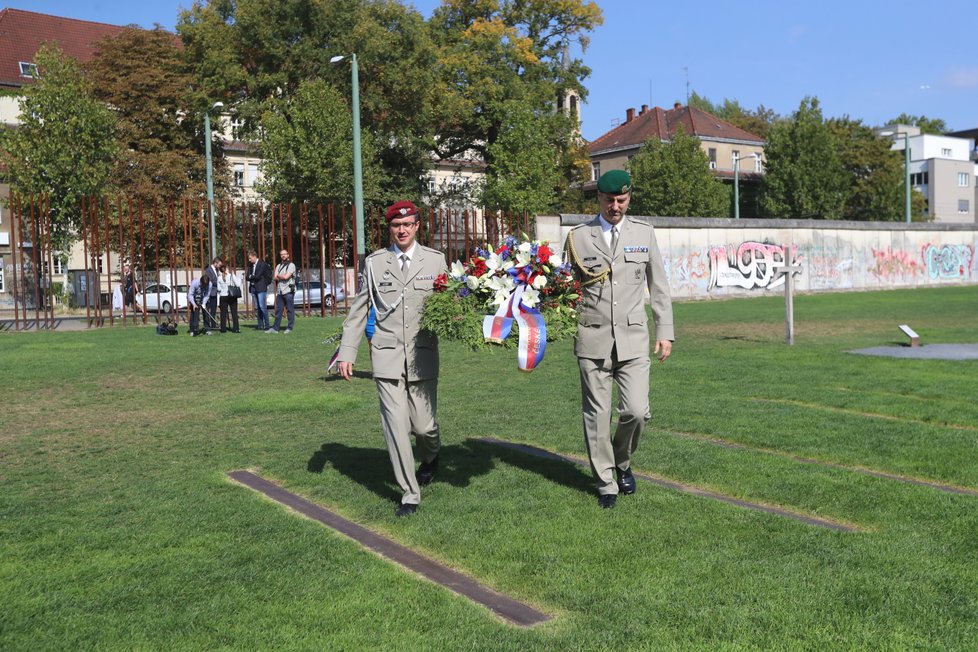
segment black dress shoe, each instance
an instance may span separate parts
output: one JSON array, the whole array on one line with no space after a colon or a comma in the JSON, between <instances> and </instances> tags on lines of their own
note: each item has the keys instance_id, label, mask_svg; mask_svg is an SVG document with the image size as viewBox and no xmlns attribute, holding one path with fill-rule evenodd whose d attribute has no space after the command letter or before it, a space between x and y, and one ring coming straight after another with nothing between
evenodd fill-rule
<instances>
[{"instance_id":1,"label":"black dress shoe","mask_svg":"<svg viewBox=\"0 0 978 652\"><path fill-rule=\"evenodd\" d=\"M437 456L430 462L423 462L418 469L416 476L418 481L421 486L427 486L432 482L438 470L439 460L439 456Z\"/></svg>"},{"instance_id":2,"label":"black dress shoe","mask_svg":"<svg viewBox=\"0 0 978 652\"><path fill-rule=\"evenodd\" d=\"M630 469L622 471L622 470L616 468L617 481L620 493L627 495L635 494L636 490L636 482L633 474Z\"/></svg>"},{"instance_id":3,"label":"black dress shoe","mask_svg":"<svg viewBox=\"0 0 978 652\"><path fill-rule=\"evenodd\" d=\"M602 495L599 495L599 504L602 509L611 509L615 507L617 499L617 494L606 494Z\"/></svg>"},{"instance_id":4,"label":"black dress shoe","mask_svg":"<svg viewBox=\"0 0 978 652\"><path fill-rule=\"evenodd\" d=\"M409 516L413 514L417 511L417 504L409 504L405 503L398 506L395 511L395 517L404 517Z\"/></svg>"}]
</instances>

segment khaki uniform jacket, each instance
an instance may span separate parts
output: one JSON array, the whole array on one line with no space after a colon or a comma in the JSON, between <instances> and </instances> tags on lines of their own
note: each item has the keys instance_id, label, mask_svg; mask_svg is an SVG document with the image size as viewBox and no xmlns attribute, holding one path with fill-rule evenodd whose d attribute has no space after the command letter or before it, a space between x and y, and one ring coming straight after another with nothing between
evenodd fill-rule
<instances>
[{"instance_id":1,"label":"khaki uniform jacket","mask_svg":"<svg viewBox=\"0 0 978 652\"><path fill-rule=\"evenodd\" d=\"M378 250L368 256L364 265L370 266L377 293L389 308L403 296L391 314L384 316L382 306L377 306L377 324L369 346L374 377L389 379L405 378L410 382L438 377L439 361L437 336L430 332L420 330L420 323L425 299L434 291L434 279L447 271L447 261L442 252L417 244L405 279L400 272L399 251L395 252L395 248ZM344 324L338 361L355 363L372 302L370 289L365 282L353 301Z\"/></svg>"},{"instance_id":2,"label":"khaki uniform jacket","mask_svg":"<svg viewBox=\"0 0 978 652\"><path fill-rule=\"evenodd\" d=\"M673 317L669 285L652 224L630 218L626 215L620 223L617 247L613 256L605 242L599 218L571 230L564 248L565 257L573 263L575 276L584 284L590 279L581 270L581 266L591 274L599 274L610 268L610 277L583 287L575 351L579 358L608 359L615 347L618 361L650 355L650 342L645 305L647 291L651 299L652 312L656 328L656 340L674 340ZM572 239L576 258L571 256L570 238Z\"/></svg>"}]
</instances>

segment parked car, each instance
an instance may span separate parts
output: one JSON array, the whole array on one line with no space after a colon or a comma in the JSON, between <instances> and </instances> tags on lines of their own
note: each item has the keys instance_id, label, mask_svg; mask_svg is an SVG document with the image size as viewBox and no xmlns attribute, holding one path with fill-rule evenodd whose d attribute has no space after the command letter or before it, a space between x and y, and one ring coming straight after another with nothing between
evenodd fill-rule
<instances>
[{"instance_id":1,"label":"parked car","mask_svg":"<svg viewBox=\"0 0 978 652\"><path fill-rule=\"evenodd\" d=\"M172 286L160 283L148 285L140 296L140 304L144 306L147 312L155 312L170 313L173 307L174 297L176 300L176 306L178 310L188 307L187 294L188 286L184 285Z\"/></svg>"},{"instance_id":2,"label":"parked car","mask_svg":"<svg viewBox=\"0 0 978 652\"><path fill-rule=\"evenodd\" d=\"M326 308L331 308L338 302L342 302L347 298L343 287L335 287L327 282L313 281L303 282L300 278L297 283L294 301L296 308L306 305L317 306L324 304ZM275 298L272 285L268 293L267 302L269 306L274 306Z\"/></svg>"}]
</instances>

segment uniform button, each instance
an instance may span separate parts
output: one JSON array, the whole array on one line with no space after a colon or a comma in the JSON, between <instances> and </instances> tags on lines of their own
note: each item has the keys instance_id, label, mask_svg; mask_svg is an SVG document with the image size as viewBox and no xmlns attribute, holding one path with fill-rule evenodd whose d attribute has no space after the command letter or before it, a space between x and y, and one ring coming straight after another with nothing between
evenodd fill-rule
<instances>
[{"instance_id":1,"label":"uniform button","mask_svg":"<svg viewBox=\"0 0 978 652\"><path fill-rule=\"evenodd\" d=\"M617 306L618 304L618 302L616 301L612 303L614 304L612 305Z\"/></svg>"}]
</instances>

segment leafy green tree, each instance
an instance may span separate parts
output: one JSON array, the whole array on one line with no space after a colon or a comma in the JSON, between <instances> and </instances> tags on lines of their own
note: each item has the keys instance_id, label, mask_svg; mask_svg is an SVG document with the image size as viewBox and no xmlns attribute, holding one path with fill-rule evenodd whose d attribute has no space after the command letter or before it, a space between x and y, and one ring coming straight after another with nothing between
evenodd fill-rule
<instances>
[{"instance_id":1,"label":"leafy green tree","mask_svg":"<svg viewBox=\"0 0 978 652\"><path fill-rule=\"evenodd\" d=\"M548 211L553 209L560 177L559 170L559 154L553 146L553 130L558 129L561 116L549 113L534 112L521 103L513 103L508 117L497 140L489 148L489 153L495 163L488 172L482 197L483 205L501 209L536 214Z\"/></svg>"},{"instance_id":2,"label":"leafy green tree","mask_svg":"<svg viewBox=\"0 0 978 652\"><path fill-rule=\"evenodd\" d=\"M922 134L942 135L948 132L949 130L944 120L938 118L932 119L922 115L919 116L903 113L888 122L888 124L902 124L916 126L920 128Z\"/></svg>"},{"instance_id":3,"label":"leafy green tree","mask_svg":"<svg viewBox=\"0 0 978 652\"><path fill-rule=\"evenodd\" d=\"M110 111L93 97L91 88L75 61L53 45L44 44L39 49L35 58L40 76L32 85L25 87L20 105L21 123L17 129L3 132L0 144L5 152L7 179L12 189L21 194L48 194L52 228L52 243L55 250L66 254L77 235L81 220L81 201L83 197L103 193L109 188L110 176L117 150L114 134L114 118Z\"/></svg>"},{"instance_id":4,"label":"leafy green tree","mask_svg":"<svg viewBox=\"0 0 978 652\"><path fill-rule=\"evenodd\" d=\"M817 98L805 98L793 116L772 126L765 150L766 172L762 186L761 203L763 212L771 217L782 218L842 219L849 190L849 177L840 156L838 143L823 118Z\"/></svg>"},{"instance_id":5,"label":"leafy green tree","mask_svg":"<svg viewBox=\"0 0 978 652\"><path fill-rule=\"evenodd\" d=\"M187 196L202 197L206 191L205 162L203 152L203 118L200 112L208 101L192 91L192 78L172 35L162 30L127 29L95 43L96 55L85 67L96 98L112 108L117 120L117 137L121 148L112 174L117 188L130 198L141 200L145 206L162 205ZM213 160L217 195L227 188L227 176L220 146L215 144Z\"/></svg>"},{"instance_id":6,"label":"leafy green tree","mask_svg":"<svg viewBox=\"0 0 978 652\"><path fill-rule=\"evenodd\" d=\"M708 98L698 95L694 90L689 100L689 105L709 113L751 133L766 139L772 125L781 118L772 110L760 105L752 111L742 106L737 100L725 99L719 104L714 104Z\"/></svg>"},{"instance_id":7,"label":"leafy green tree","mask_svg":"<svg viewBox=\"0 0 978 652\"><path fill-rule=\"evenodd\" d=\"M262 140L263 177L257 188L268 198L277 201L291 200L326 201L349 197L353 186L352 118L344 97L337 89L320 80L303 82L292 96L268 102L262 121L264 136ZM379 201L380 167L374 153L373 140L369 133L362 133L364 198L369 201Z\"/></svg>"},{"instance_id":8,"label":"leafy green tree","mask_svg":"<svg viewBox=\"0 0 978 652\"><path fill-rule=\"evenodd\" d=\"M634 191L630 209L633 214L661 216L717 217L730 216L730 193L721 181L717 180L709 167L709 159L701 149L699 139L685 134L681 127L670 142L663 142L656 138L651 138L644 143L640 151L629 162L628 167L632 178Z\"/></svg>"},{"instance_id":9,"label":"leafy green tree","mask_svg":"<svg viewBox=\"0 0 978 652\"><path fill-rule=\"evenodd\" d=\"M854 220L901 221L905 218L905 180L902 153L891 150L891 141L879 137L872 128L865 126L859 121L845 118L831 119L826 123L838 144L841 160L849 174L850 185L843 214L843 219ZM912 190L912 214L918 216L922 213L924 199L920 193Z\"/></svg>"},{"instance_id":10,"label":"leafy green tree","mask_svg":"<svg viewBox=\"0 0 978 652\"><path fill-rule=\"evenodd\" d=\"M435 106L439 103L436 54L422 14L393 0L292 0L283 3L264 0L215 0L195 3L191 9L182 13L178 25L195 78L210 97L221 97L244 126L243 133L258 140L260 121L269 101L291 98L305 81L320 80L339 90L349 107L351 96L350 62L330 63L332 56L358 54L362 131L376 135L374 156L384 168L386 182L379 190L384 200L420 195L434 145Z\"/></svg>"},{"instance_id":11,"label":"leafy green tree","mask_svg":"<svg viewBox=\"0 0 978 652\"><path fill-rule=\"evenodd\" d=\"M467 151L476 151L492 171L495 142L502 137L515 102L533 112L554 111L558 97L568 90L574 90L583 98L586 92L582 82L591 71L580 60L569 57L568 44L576 42L583 48L587 46L589 32L603 21L597 3L580 0L528 0L521 2L446 0L435 12L429 24L432 37L438 47L438 135L437 151L442 158L452 158ZM557 130L550 132L557 140L551 146L569 154L567 171L574 168L572 130Z\"/></svg>"}]
</instances>

